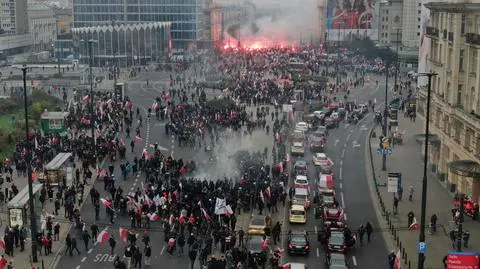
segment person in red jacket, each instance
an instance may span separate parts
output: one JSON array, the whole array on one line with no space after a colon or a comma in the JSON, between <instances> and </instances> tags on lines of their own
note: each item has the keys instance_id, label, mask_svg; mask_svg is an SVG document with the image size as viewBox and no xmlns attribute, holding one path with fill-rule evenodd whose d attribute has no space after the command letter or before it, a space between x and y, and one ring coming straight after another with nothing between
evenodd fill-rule
<instances>
[{"instance_id":1,"label":"person in red jacket","mask_svg":"<svg viewBox=\"0 0 480 269\"><path fill-rule=\"evenodd\" d=\"M3 256L5 255L1 255L0 262L0 269L4 269L7 263L7 261L5 257Z\"/></svg>"}]
</instances>

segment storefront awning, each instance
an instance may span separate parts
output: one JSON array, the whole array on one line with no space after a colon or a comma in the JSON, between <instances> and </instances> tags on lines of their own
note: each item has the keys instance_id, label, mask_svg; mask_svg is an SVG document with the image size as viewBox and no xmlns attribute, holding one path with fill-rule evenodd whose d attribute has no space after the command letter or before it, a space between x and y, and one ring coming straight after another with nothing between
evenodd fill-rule
<instances>
[{"instance_id":1,"label":"storefront awning","mask_svg":"<svg viewBox=\"0 0 480 269\"><path fill-rule=\"evenodd\" d=\"M450 172L454 173L454 174L466 177L471 177L476 179L480 179L480 163L479 165L476 161L468 160L456 160L458 161L453 161L447 164L448 167Z\"/></svg>"},{"instance_id":2,"label":"storefront awning","mask_svg":"<svg viewBox=\"0 0 480 269\"><path fill-rule=\"evenodd\" d=\"M428 138L430 144L435 144L440 143L440 139L438 135L434 134L430 134L429 133ZM418 135L414 135L416 141L420 143L425 143L427 136L424 134L416 134Z\"/></svg>"}]
</instances>

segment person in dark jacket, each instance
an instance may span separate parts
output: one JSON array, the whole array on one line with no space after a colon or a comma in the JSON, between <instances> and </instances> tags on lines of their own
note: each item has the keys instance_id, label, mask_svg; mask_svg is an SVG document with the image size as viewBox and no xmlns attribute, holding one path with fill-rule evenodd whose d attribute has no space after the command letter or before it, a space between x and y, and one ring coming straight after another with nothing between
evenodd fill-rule
<instances>
[{"instance_id":1,"label":"person in dark jacket","mask_svg":"<svg viewBox=\"0 0 480 269\"><path fill-rule=\"evenodd\" d=\"M142 254L138 248L135 252L134 257L134 268L136 269L138 267L140 269L141 269L142 261Z\"/></svg>"}]
</instances>

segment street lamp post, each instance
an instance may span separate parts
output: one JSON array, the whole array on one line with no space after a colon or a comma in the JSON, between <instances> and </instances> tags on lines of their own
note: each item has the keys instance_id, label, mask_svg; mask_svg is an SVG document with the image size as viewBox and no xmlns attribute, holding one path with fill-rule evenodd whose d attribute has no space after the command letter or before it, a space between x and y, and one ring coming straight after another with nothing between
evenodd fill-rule
<instances>
[{"instance_id":1,"label":"street lamp post","mask_svg":"<svg viewBox=\"0 0 480 269\"><path fill-rule=\"evenodd\" d=\"M325 74L327 78L328 76L329 63L328 60L329 60L328 53L328 48L329 50L328 43L328 31L325 31L325 45L326 61L326 70Z\"/></svg>"},{"instance_id":2,"label":"street lamp post","mask_svg":"<svg viewBox=\"0 0 480 269\"><path fill-rule=\"evenodd\" d=\"M389 70L389 66L387 63L386 68L385 82L386 82L384 102L384 109L383 118L384 122L383 127L383 136L384 138L388 137L388 88ZM382 154L382 171L386 171L387 170L386 165L387 154L384 151Z\"/></svg>"},{"instance_id":3,"label":"street lamp post","mask_svg":"<svg viewBox=\"0 0 480 269\"><path fill-rule=\"evenodd\" d=\"M396 91L398 87L397 82L397 77L399 70L399 57L398 53L399 45L399 36L400 28L396 28L397 35L396 36L396 48L395 67L394 82L394 86Z\"/></svg>"},{"instance_id":4,"label":"street lamp post","mask_svg":"<svg viewBox=\"0 0 480 269\"><path fill-rule=\"evenodd\" d=\"M427 171L428 157L429 135L429 128L431 93L431 83L432 77L438 75L434 73L424 73L417 76L428 76L427 103L426 111L425 128L425 134L424 157L423 177L422 182L422 192L421 209L420 230L419 239L419 243L425 243L426 210L427 190ZM418 252L418 269L424 269L424 253Z\"/></svg>"},{"instance_id":5,"label":"street lamp post","mask_svg":"<svg viewBox=\"0 0 480 269\"><path fill-rule=\"evenodd\" d=\"M31 158L31 149L29 135L28 107L27 96L27 86L26 77L27 67L24 65L22 69L23 73L23 83L24 97L25 123L26 145L26 150L27 154L26 157L27 175L28 183L29 205L30 220L31 236L31 250L32 262L38 262L37 249L37 228L36 221L34 204L33 183L32 177Z\"/></svg>"},{"instance_id":6,"label":"street lamp post","mask_svg":"<svg viewBox=\"0 0 480 269\"><path fill-rule=\"evenodd\" d=\"M90 88L90 109L91 117L90 121L91 129L91 134L93 142L92 144L93 146L93 151L95 162L96 165L97 163L97 151L95 134L94 113L94 98L93 83L94 85L93 78L93 46L94 40L89 40L88 42L89 58Z\"/></svg>"}]
</instances>

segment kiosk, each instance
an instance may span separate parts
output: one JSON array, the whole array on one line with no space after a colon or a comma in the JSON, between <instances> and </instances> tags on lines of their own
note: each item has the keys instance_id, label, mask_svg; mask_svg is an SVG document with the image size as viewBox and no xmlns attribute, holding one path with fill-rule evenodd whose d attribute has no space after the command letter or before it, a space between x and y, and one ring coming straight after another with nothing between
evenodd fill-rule
<instances>
[{"instance_id":1,"label":"kiosk","mask_svg":"<svg viewBox=\"0 0 480 269\"><path fill-rule=\"evenodd\" d=\"M8 204L8 223L10 227L15 227L17 224L21 227L26 227L29 222L28 211L29 201L28 186L27 184ZM33 186L34 206L35 212L42 212L42 205L39 200L40 191L44 185L39 183L34 183ZM37 220L37 224L41 223L40 222L39 216L34 216ZM42 226L36 226L40 228Z\"/></svg>"},{"instance_id":2,"label":"kiosk","mask_svg":"<svg viewBox=\"0 0 480 269\"><path fill-rule=\"evenodd\" d=\"M44 182L48 183L52 186L70 186L73 181L73 166L71 161L72 153L60 153L55 156L55 158L51 161L44 167L44 171L45 175Z\"/></svg>"},{"instance_id":3,"label":"kiosk","mask_svg":"<svg viewBox=\"0 0 480 269\"><path fill-rule=\"evenodd\" d=\"M65 123L65 119L69 116L69 112L44 112L41 116L41 125L42 131L46 134L66 134L67 132L67 128Z\"/></svg>"}]
</instances>

